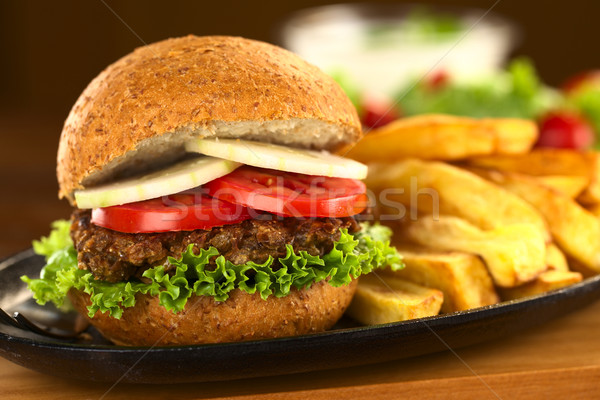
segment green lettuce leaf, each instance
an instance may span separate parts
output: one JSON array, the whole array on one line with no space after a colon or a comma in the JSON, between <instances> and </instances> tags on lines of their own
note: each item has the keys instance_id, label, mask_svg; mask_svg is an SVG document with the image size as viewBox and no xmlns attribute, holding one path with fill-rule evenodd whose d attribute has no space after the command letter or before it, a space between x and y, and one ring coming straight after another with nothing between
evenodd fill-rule
<instances>
[{"instance_id":1,"label":"green lettuce leaf","mask_svg":"<svg viewBox=\"0 0 600 400\"><path fill-rule=\"evenodd\" d=\"M438 113L472 117L476 118L505 117L536 119L545 112L560 104L560 96L553 90L544 85L541 81L532 62L526 58L517 58L510 63L506 70L486 79L469 82L456 82L452 81L436 90L432 90L427 83L427 78L413 81L405 87L398 91L395 99L403 115L408 116L431 113Z\"/></svg>"},{"instance_id":2,"label":"green lettuce leaf","mask_svg":"<svg viewBox=\"0 0 600 400\"><path fill-rule=\"evenodd\" d=\"M73 287L90 295L91 304L88 308L88 314L91 318L97 312L108 313L115 318L121 318L124 308L135 306L137 293L148 294L159 297L159 303L168 310L176 313L184 309L188 299L193 295L213 297L217 301L225 301L229 296L229 292L237 288L250 294L258 292L264 300L270 296L281 297L288 295L293 288L302 289L324 280L334 287L350 284L351 280L376 269L388 266L395 270L403 268L401 258L395 249L389 245L390 230L386 227L364 223L360 232L353 235L342 229L340 237L330 252L322 257L311 255L303 251L296 253L288 244L285 257L279 259L279 268L274 268L275 259L271 258L261 264L250 262L243 265L236 265L225 259L216 248L201 249L195 255L193 244L189 246L179 259L170 257L167 263L174 267L174 272L166 273L164 265L153 267L143 272L144 282L135 280L115 283L96 280L89 271L78 269L76 252L69 237L69 221L58 221L53 224L53 229L49 236L34 242L34 250L47 258L39 280L22 276L37 302L42 305L49 301L61 307L69 290Z\"/></svg>"},{"instance_id":3,"label":"green lettuce leaf","mask_svg":"<svg viewBox=\"0 0 600 400\"><path fill-rule=\"evenodd\" d=\"M69 220L57 220L52 223L52 229L48 237L42 237L39 241L35 240L32 243L35 253L45 256L47 259L56 252L73 246L69 234L71 224Z\"/></svg>"},{"instance_id":4,"label":"green lettuce leaf","mask_svg":"<svg viewBox=\"0 0 600 400\"><path fill-rule=\"evenodd\" d=\"M578 90L567 98L566 104L566 108L574 109L580 111L593 126L596 136L596 141L594 147L596 149L600 149L600 89L589 84L588 86Z\"/></svg>"},{"instance_id":5,"label":"green lettuce leaf","mask_svg":"<svg viewBox=\"0 0 600 400\"><path fill-rule=\"evenodd\" d=\"M362 114L363 100L363 96L361 90L358 86L352 79L343 69L338 68L329 72L329 74L338 84L343 90L352 103L360 116Z\"/></svg>"}]
</instances>

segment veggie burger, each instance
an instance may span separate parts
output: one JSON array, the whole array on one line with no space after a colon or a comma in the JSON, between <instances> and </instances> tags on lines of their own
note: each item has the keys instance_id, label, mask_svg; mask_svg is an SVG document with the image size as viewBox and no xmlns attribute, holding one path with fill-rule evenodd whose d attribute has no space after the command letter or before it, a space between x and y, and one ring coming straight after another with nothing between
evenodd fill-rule
<instances>
[{"instance_id":1,"label":"veggie burger","mask_svg":"<svg viewBox=\"0 0 600 400\"><path fill-rule=\"evenodd\" d=\"M266 43L234 37L185 37L155 43L138 49L108 67L88 85L71 110L61 134L57 163L59 194L76 207L70 221L57 221L50 235L34 243L34 249L48 260L39 279L24 278L40 305L50 301L60 306L66 298L107 338L118 344L143 346L206 343L280 337L320 331L330 328L341 316L353 297L358 277L380 267L401 268L400 257L389 244L387 228L358 222L356 216L366 208L365 165L329 153L359 140L362 130L354 107L338 85L324 73L288 51Z\"/></svg>"}]
</instances>

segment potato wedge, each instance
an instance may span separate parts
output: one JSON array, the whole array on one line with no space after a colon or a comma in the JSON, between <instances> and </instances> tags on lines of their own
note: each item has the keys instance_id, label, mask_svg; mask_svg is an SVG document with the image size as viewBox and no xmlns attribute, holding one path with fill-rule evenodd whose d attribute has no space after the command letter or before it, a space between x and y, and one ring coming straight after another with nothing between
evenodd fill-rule
<instances>
[{"instance_id":1,"label":"potato wedge","mask_svg":"<svg viewBox=\"0 0 600 400\"><path fill-rule=\"evenodd\" d=\"M381 220L393 220L403 216L400 206L436 215L440 213L460 217L483 229L490 229L517 224L529 224L535 226L548 241L550 237L545 221L535 208L522 199L506 190L468 171L445 163L410 159L391 164L372 164L365 184L377 194L382 211Z\"/></svg>"},{"instance_id":2,"label":"potato wedge","mask_svg":"<svg viewBox=\"0 0 600 400\"><path fill-rule=\"evenodd\" d=\"M586 153L589 164L591 170L590 175L590 181L588 186L578 198L581 203L591 205L600 203L600 152L595 151Z\"/></svg>"},{"instance_id":3,"label":"potato wedge","mask_svg":"<svg viewBox=\"0 0 600 400\"><path fill-rule=\"evenodd\" d=\"M395 232L399 237L420 245L442 250L459 251L476 254L482 257L495 284L501 287L514 287L535 279L539 274L547 269L546 262L546 247L544 238L537 228L529 224L522 224L506 226L487 231L483 231L466 221L459 218L448 216L441 216L436 220L429 216L421 216L417 220L404 222Z\"/></svg>"},{"instance_id":4,"label":"potato wedge","mask_svg":"<svg viewBox=\"0 0 600 400\"><path fill-rule=\"evenodd\" d=\"M561 193L570 198L575 199L585 190L588 185L589 179L585 177L577 176L555 175L551 175L547 176L540 176L535 178L544 185L556 191Z\"/></svg>"},{"instance_id":5,"label":"potato wedge","mask_svg":"<svg viewBox=\"0 0 600 400\"><path fill-rule=\"evenodd\" d=\"M441 291L425 287L393 277L375 275L379 273L373 273L361 277L353 300L346 312L351 317L362 324L370 325L387 323L438 315L444 298Z\"/></svg>"},{"instance_id":6,"label":"potato wedge","mask_svg":"<svg viewBox=\"0 0 600 400\"><path fill-rule=\"evenodd\" d=\"M509 118L491 118L479 120L479 123L490 128L494 131L494 135L496 139L496 144L494 154L523 154L529 152L537 140L539 133L537 125L534 121L521 119Z\"/></svg>"},{"instance_id":7,"label":"potato wedge","mask_svg":"<svg viewBox=\"0 0 600 400\"><path fill-rule=\"evenodd\" d=\"M546 263L549 270L553 270L566 272L570 270L568 264L566 257L562 251L553 243L546 244Z\"/></svg>"},{"instance_id":8,"label":"potato wedge","mask_svg":"<svg viewBox=\"0 0 600 400\"><path fill-rule=\"evenodd\" d=\"M537 176L553 176L551 175L590 177L590 161L586 153L562 149L547 149L542 148L535 149L528 153L517 155L496 155L476 157L471 158L465 161L467 165L492 169L508 172L515 172Z\"/></svg>"},{"instance_id":9,"label":"potato wedge","mask_svg":"<svg viewBox=\"0 0 600 400\"><path fill-rule=\"evenodd\" d=\"M593 151L587 152L559 149L535 149L529 153L517 155L496 155L475 157L465 161L468 165L499 170L507 172L515 172L537 176L576 176L587 181L586 187L579 197L580 201L586 204L600 203L600 153Z\"/></svg>"},{"instance_id":10,"label":"potato wedge","mask_svg":"<svg viewBox=\"0 0 600 400\"><path fill-rule=\"evenodd\" d=\"M596 204L584 207L589 211L589 212L598 218L600 218L600 203Z\"/></svg>"},{"instance_id":11,"label":"potato wedge","mask_svg":"<svg viewBox=\"0 0 600 400\"><path fill-rule=\"evenodd\" d=\"M471 169L473 171L519 196L531 204L544 216L555 241L565 253L593 271L600 272L600 221L572 199L545 186L534 178L519 174L494 171L482 169Z\"/></svg>"},{"instance_id":12,"label":"potato wedge","mask_svg":"<svg viewBox=\"0 0 600 400\"><path fill-rule=\"evenodd\" d=\"M569 269L572 271L581 273L584 277L591 277L597 275L598 273L596 269L593 269L577 260L573 258L567 257L569 266Z\"/></svg>"},{"instance_id":13,"label":"potato wedge","mask_svg":"<svg viewBox=\"0 0 600 400\"><path fill-rule=\"evenodd\" d=\"M399 271L383 270L379 274L393 276L424 286L437 289L443 292L444 298L441 311L446 313L474 308L499 302L499 298L493 285L492 280L481 258L473 254L449 251L443 251L433 250L418 246L401 245L396 246L402 255L406 268Z\"/></svg>"},{"instance_id":14,"label":"potato wedge","mask_svg":"<svg viewBox=\"0 0 600 400\"><path fill-rule=\"evenodd\" d=\"M477 119L447 115L433 115L422 115L400 119L369 133L355 146L348 151L346 156L362 162L383 161L394 161L404 158L413 158L444 160L458 160L478 155L495 154L515 154L527 152L537 139L537 127L532 121L516 119Z\"/></svg>"},{"instance_id":15,"label":"potato wedge","mask_svg":"<svg viewBox=\"0 0 600 400\"><path fill-rule=\"evenodd\" d=\"M559 271L554 270L550 271L547 271L541 274L533 281L517 287L511 288L505 288L500 291L503 300L511 300L530 296L565 287L578 282L582 281L582 276L579 272L565 271Z\"/></svg>"}]
</instances>

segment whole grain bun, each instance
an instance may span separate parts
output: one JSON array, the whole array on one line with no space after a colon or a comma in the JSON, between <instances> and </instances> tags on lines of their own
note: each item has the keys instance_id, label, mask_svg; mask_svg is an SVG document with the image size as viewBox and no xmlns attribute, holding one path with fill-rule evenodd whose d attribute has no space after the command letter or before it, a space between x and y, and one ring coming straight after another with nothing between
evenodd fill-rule
<instances>
[{"instance_id":1,"label":"whole grain bun","mask_svg":"<svg viewBox=\"0 0 600 400\"><path fill-rule=\"evenodd\" d=\"M289 295L278 299L273 296L264 301L257 292L251 295L237 289L230 292L230 297L224 302L217 302L210 296L194 296L189 299L184 310L176 314L159 305L158 296L137 294L136 306L125 309L121 318L116 319L98 311L93 318L87 317L87 306L89 302L89 295L73 289L68 294L75 308L83 315L107 338L119 345L148 346L165 345L182 345L239 341L283 337L318 332L331 328L342 315L350 303L356 289L358 280L353 280L349 285L336 288L323 281L312 285L309 289L297 290L293 289Z\"/></svg>"},{"instance_id":2,"label":"whole grain bun","mask_svg":"<svg viewBox=\"0 0 600 400\"><path fill-rule=\"evenodd\" d=\"M334 150L359 139L361 132L359 119L353 106L340 87L327 75L290 52L269 44L237 37L215 36L204 37L189 36L163 41L139 48L106 68L85 89L73 107L64 125L59 145L57 170L60 197L66 197L73 203L73 191L105 182L125 173L129 174L172 161L183 155L183 142L191 137L224 137L252 139L306 148Z\"/></svg>"}]
</instances>

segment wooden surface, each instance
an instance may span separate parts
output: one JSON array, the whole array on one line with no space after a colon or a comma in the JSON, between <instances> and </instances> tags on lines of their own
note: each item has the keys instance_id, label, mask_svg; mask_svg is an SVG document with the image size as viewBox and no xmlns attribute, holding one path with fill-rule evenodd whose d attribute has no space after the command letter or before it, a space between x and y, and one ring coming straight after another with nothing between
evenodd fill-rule
<instances>
[{"instance_id":1,"label":"wooden surface","mask_svg":"<svg viewBox=\"0 0 600 400\"><path fill-rule=\"evenodd\" d=\"M594 398L600 396L600 301L586 308L544 325L501 340L444 353L380 364L330 371L228 382L175 385L137 385L92 383L53 377L31 371L0 358L0 399L64 399L177 398L184 399L233 397L243 399L333 398L360 399L366 398L441 399L453 398L480 399ZM36 117L15 113L11 115L0 115L0 220L0 258L29 246L31 240L47 233L50 221L69 215L69 206L56 198L56 183L54 173L56 147L62 122L60 117Z\"/></svg>"}]
</instances>

